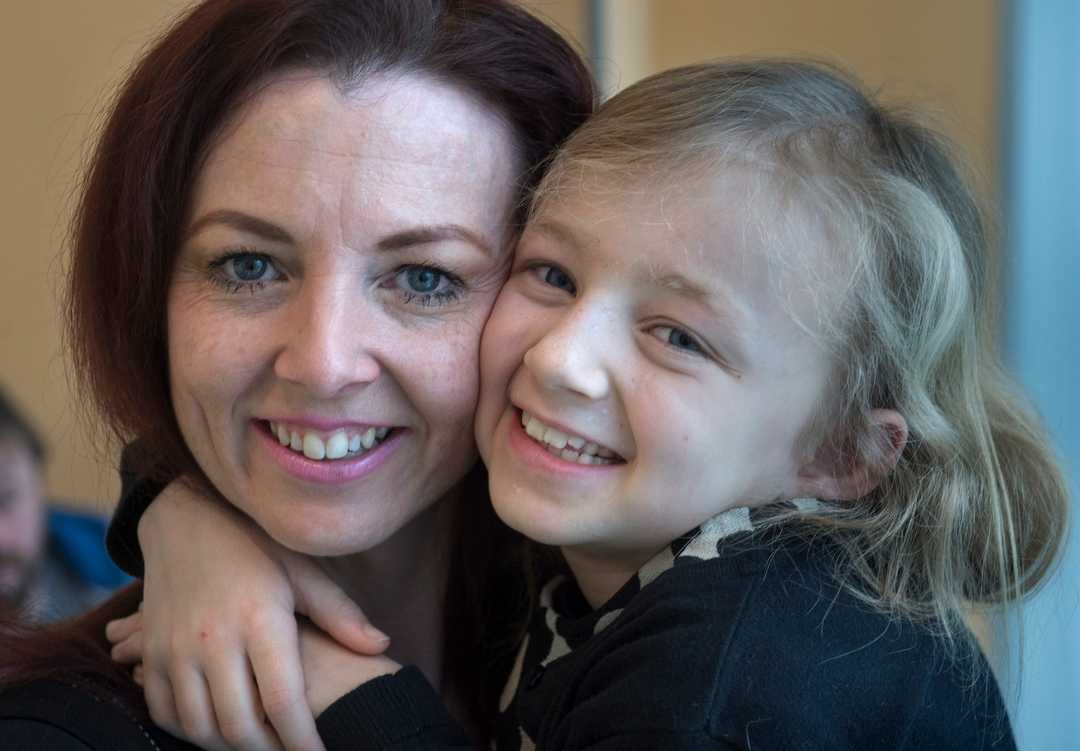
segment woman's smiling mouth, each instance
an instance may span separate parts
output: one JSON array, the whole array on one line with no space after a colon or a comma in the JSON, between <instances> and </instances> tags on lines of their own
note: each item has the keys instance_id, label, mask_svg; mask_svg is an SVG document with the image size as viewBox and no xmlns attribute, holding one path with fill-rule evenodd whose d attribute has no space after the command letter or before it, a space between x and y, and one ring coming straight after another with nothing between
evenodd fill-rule
<instances>
[{"instance_id":1,"label":"woman's smiling mouth","mask_svg":"<svg viewBox=\"0 0 1080 751\"><path fill-rule=\"evenodd\" d=\"M331 431L318 431L300 426L293 426L284 422L266 421L271 434L276 437L281 445L316 461L333 460L358 456L380 444L391 433L391 428L383 426L360 426L338 429Z\"/></svg>"}]
</instances>

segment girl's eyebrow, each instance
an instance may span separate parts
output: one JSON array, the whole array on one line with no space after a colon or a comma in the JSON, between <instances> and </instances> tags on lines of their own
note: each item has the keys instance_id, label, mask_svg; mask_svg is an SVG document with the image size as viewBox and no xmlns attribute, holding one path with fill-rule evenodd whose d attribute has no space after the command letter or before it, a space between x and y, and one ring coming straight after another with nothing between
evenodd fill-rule
<instances>
[{"instance_id":1,"label":"girl's eyebrow","mask_svg":"<svg viewBox=\"0 0 1080 751\"><path fill-rule=\"evenodd\" d=\"M577 230L560 222L545 220L544 221L534 222L529 225L528 230L546 235L558 242L569 246L578 253L583 253L589 245L593 244L597 241L591 234Z\"/></svg>"},{"instance_id":2,"label":"girl's eyebrow","mask_svg":"<svg viewBox=\"0 0 1080 751\"><path fill-rule=\"evenodd\" d=\"M726 322L727 326L737 331L741 330L744 321L740 307L730 294L722 294L721 290L715 286L705 285L693 280L678 272L655 265L649 268L647 276L642 280L652 287L672 292L705 308L718 318Z\"/></svg>"}]
</instances>

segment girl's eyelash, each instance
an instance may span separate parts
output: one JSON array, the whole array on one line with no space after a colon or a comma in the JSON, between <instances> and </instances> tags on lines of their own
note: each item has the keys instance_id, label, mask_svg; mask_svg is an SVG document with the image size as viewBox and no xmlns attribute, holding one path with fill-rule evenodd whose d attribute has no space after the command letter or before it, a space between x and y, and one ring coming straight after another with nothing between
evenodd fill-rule
<instances>
[{"instance_id":1,"label":"girl's eyelash","mask_svg":"<svg viewBox=\"0 0 1080 751\"><path fill-rule=\"evenodd\" d=\"M656 332L659 330L666 330L669 334L662 342L664 345L681 353L699 356L710 357L709 350L698 337L694 335L684 328L664 323L649 326L647 331L652 332ZM686 346L680 346L670 341L670 336L677 332L683 334L693 348ZM658 335L656 338L661 339Z\"/></svg>"},{"instance_id":2,"label":"girl's eyelash","mask_svg":"<svg viewBox=\"0 0 1080 751\"><path fill-rule=\"evenodd\" d=\"M571 294L576 294L576 285L571 275L558 264L550 262L535 260L537 261L530 261L521 267L521 270L531 274L544 285L567 292ZM549 277L552 273L561 276L566 283L568 283L571 289L567 289L554 283ZM539 272L545 269L548 271L541 280Z\"/></svg>"}]
</instances>

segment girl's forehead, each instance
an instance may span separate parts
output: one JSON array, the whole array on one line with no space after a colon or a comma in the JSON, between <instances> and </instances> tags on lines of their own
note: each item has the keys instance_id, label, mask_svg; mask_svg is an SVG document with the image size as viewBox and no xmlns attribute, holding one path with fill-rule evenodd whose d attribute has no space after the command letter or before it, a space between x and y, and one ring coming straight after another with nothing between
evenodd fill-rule
<instances>
[{"instance_id":1,"label":"girl's forehead","mask_svg":"<svg viewBox=\"0 0 1080 751\"><path fill-rule=\"evenodd\" d=\"M839 279L843 278L826 218L799 192L777 177L775 170L751 164L734 164L716 168L711 174L687 177L661 175L628 180L620 176L581 172L571 180L565 175L543 193L526 231L528 236L574 248L582 261L605 265L609 273L663 282L664 286L684 287L683 280L711 294L739 301L745 308L783 307L788 315L818 319L836 304Z\"/></svg>"}]
</instances>

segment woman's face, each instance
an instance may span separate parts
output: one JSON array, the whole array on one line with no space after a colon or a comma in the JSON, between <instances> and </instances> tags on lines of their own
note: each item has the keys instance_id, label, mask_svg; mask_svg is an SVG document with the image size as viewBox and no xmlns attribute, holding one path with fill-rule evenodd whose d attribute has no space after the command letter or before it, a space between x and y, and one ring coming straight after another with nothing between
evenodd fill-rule
<instances>
[{"instance_id":1,"label":"woman's face","mask_svg":"<svg viewBox=\"0 0 1080 751\"><path fill-rule=\"evenodd\" d=\"M508 231L520 165L511 130L498 116L451 86L414 75L376 76L347 96L321 75L296 73L272 79L232 117L211 149L194 186L191 211L168 293L168 343L172 397L182 433L195 458L216 488L282 544L309 554L337 555L368 550L390 537L460 481L476 458L471 424L478 391L478 349L481 330L507 270L512 238Z\"/></svg>"}]
</instances>

